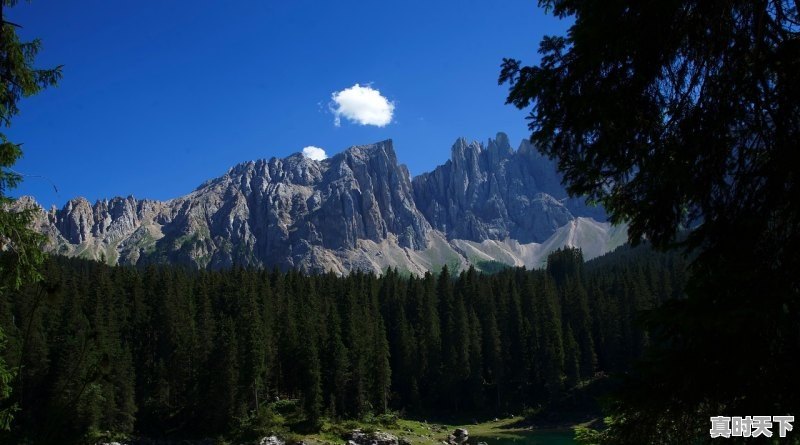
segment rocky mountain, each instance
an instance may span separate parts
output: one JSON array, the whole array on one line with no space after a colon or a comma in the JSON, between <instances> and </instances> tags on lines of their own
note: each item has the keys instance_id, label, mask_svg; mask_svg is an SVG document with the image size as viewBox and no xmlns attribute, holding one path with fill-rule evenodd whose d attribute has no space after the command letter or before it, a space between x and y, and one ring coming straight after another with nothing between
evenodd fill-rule
<instances>
[{"instance_id":1,"label":"rocky mountain","mask_svg":"<svg viewBox=\"0 0 800 445\"><path fill-rule=\"evenodd\" d=\"M587 257L599 256L625 241L625 230L609 226L601 209L588 207L580 200L568 199L553 165L524 141L518 150L512 150L506 136L501 133L485 147L459 139L452 148L452 160L430 172L412 179L406 167L398 163L391 140L351 148L320 162L295 154L286 158L254 161L236 165L223 176L206 182L188 195L167 201L138 200L130 196L91 203L80 197L69 201L62 209L43 210L30 198L19 199L17 206L37 207L36 227L50 238L48 249L55 253L92 258L116 264L176 263L198 268L225 268L235 266L274 267L343 273L356 269L379 272L391 267L417 274L446 265L459 269L471 265L489 269L503 264L538 267L549 252L564 245L583 246Z\"/></svg>"},{"instance_id":2,"label":"rocky mountain","mask_svg":"<svg viewBox=\"0 0 800 445\"><path fill-rule=\"evenodd\" d=\"M524 139L516 152L512 149L505 134L499 133L495 139L490 139L486 148L476 142L469 143L461 137L453 146L451 160L431 172L416 177L413 181L415 202L432 226L446 234L449 239L464 239L474 241L513 239L523 243L543 242L558 229L580 215L606 221L606 216L602 208L587 207L582 199L570 199L561 183L554 163L541 155Z\"/></svg>"}]
</instances>

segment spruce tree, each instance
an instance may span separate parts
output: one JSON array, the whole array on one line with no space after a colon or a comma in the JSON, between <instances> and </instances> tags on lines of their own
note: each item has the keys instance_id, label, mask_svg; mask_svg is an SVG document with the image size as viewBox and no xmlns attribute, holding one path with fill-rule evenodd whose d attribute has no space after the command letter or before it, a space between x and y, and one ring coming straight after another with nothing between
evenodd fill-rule
<instances>
[{"instance_id":1,"label":"spruce tree","mask_svg":"<svg viewBox=\"0 0 800 445\"><path fill-rule=\"evenodd\" d=\"M346 403L347 399L348 367L348 351L342 340L341 323L337 307L333 306L329 309L327 325L328 330L327 341L323 350L323 379L327 401L327 410L329 415L333 417L343 415L347 412Z\"/></svg>"},{"instance_id":2,"label":"spruce tree","mask_svg":"<svg viewBox=\"0 0 800 445\"><path fill-rule=\"evenodd\" d=\"M562 380L564 365L564 355L563 338L560 309L556 295L557 291L555 285L548 275L539 278L536 294L536 306L538 333L538 343L540 347L538 363L540 367L539 373L544 389L551 398L556 395L562 390Z\"/></svg>"},{"instance_id":3,"label":"spruce tree","mask_svg":"<svg viewBox=\"0 0 800 445\"><path fill-rule=\"evenodd\" d=\"M316 429L322 415L322 384L321 367L317 345L314 339L313 328L308 325L304 331L306 340L301 343L298 358L300 362L300 370L299 385L302 398L303 411L310 428Z\"/></svg>"},{"instance_id":4,"label":"spruce tree","mask_svg":"<svg viewBox=\"0 0 800 445\"><path fill-rule=\"evenodd\" d=\"M244 414L239 403L238 383L239 379L239 365L237 357L237 343L235 323L229 316L222 320L215 343L215 348L210 365L213 384L209 388L206 401L206 410L208 422L209 433L220 434L230 431L236 418Z\"/></svg>"},{"instance_id":5,"label":"spruce tree","mask_svg":"<svg viewBox=\"0 0 800 445\"><path fill-rule=\"evenodd\" d=\"M239 298L240 310L237 326L239 331L240 382L239 386L247 402L248 409L257 412L259 408L259 402L265 398L263 393L266 382L266 346L264 340L266 336L263 324L262 315L257 299L257 289L251 276L241 285Z\"/></svg>"},{"instance_id":6,"label":"spruce tree","mask_svg":"<svg viewBox=\"0 0 800 445\"><path fill-rule=\"evenodd\" d=\"M564 337L564 370L566 387L570 388L575 387L580 378L580 352L570 323L565 325L563 339Z\"/></svg>"},{"instance_id":7,"label":"spruce tree","mask_svg":"<svg viewBox=\"0 0 800 445\"><path fill-rule=\"evenodd\" d=\"M482 335L482 331L479 320L474 310L470 307L469 320L469 361L465 365L469 373L466 386L469 397L470 408L473 410L478 410L483 408L484 400L484 392L483 363L482 346L483 342Z\"/></svg>"},{"instance_id":8,"label":"spruce tree","mask_svg":"<svg viewBox=\"0 0 800 445\"><path fill-rule=\"evenodd\" d=\"M371 379L372 383L371 387L374 402L373 405L378 413L387 413L390 394L392 372L390 365L390 353L384 323L379 313L372 316L375 320L373 332L371 337L373 342L371 346Z\"/></svg>"}]
</instances>

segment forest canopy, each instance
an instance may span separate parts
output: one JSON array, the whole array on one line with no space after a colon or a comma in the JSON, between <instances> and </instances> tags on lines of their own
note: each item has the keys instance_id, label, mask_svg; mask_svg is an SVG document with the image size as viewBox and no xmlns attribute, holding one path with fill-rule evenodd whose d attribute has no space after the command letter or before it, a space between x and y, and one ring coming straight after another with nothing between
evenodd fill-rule
<instances>
[{"instance_id":1,"label":"forest canopy","mask_svg":"<svg viewBox=\"0 0 800 445\"><path fill-rule=\"evenodd\" d=\"M309 426L323 418L348 419L395 410L411 415L458 413L494 415L543 406L580 385L627 368L648 344L648 335L637 321L637 311L680 296L685 278L685 261L678 255L654 254L649 248L625 249L585 264L579 250L568 249L551 254L546 270L507 269L489 276L471 269L454 276L446 267L437 275L403 276L391 270L380 276L356 272L346 277L291 272L235 270L215 272L189 271L176 267L109 267L96 262L54 257L45 263L43 284L25 288L0 302L0 322L9 336L5 359L22 373L12 395L21 408L12 436L39 443L97 437L106 431L150 437L214 437L227 434L264 434L286 426L275 420L293 405L296 422Z\"/></svg>"}]
</instances>

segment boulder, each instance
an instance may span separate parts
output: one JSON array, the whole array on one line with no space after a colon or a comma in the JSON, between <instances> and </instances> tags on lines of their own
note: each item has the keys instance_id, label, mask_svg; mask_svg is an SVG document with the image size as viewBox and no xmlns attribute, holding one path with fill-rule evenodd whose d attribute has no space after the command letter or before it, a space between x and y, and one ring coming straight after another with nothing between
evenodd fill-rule
<instances>
[{"instance_id":1,"label":"boulder","mask_svg":"<svg viewBox=\"0 0 800 445\"><path fill-rule=\"evenodd\" d=\"M466 443L469 437L468 430L461 428L457 428L448 436L448 443L451 445L461 445Z\"/></svg>"},{"instance_id":2,"label":"boulder","mask_svg":"<svg viewBox=\"0 0 800 445\"><path fill-rule=\"evenodd\" d=\"M360 430L354 430L349 435L348 445L400 445L400 441L397 436L384 432L378 431L371 433L365 433Z\"/></svg>"},{"instance_id":3,"label":"boulder","mask_svg":"<svg viewBox=\"0 0 800 445\"><path fill-rule=\"evenodd\" d=\"M276 436L272 435L274 436L268 436L263 438L259 441L259 445L285 445L285 442Z\"/></svg>"}]
</instances>

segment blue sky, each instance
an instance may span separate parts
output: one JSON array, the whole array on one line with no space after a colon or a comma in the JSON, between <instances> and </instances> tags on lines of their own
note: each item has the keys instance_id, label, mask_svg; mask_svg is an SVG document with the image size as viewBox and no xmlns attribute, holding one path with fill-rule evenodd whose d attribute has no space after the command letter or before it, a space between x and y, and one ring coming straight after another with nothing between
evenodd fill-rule
<instances>
[{"instance_id":1,"label":"blue sky","mask_svg":"<svg viewBox=\"0 0 800 445\"><path fill-rule=\"evenodd\" d=\"M19 4L5 13L11 21L22 24L21 38L41 37L44 46L36 63L42 67L64 64L62 84L25 101L7 133L14 142L23 142L24 157L14 169L28 176L14 195L31 194L43 205L60 207L71 197L84 196L92 201L117 195L166 200L189 192L205 180L225 173L229 167L248 160L286 156L308 146L322 147L330 156L350 146L392 138L399 158L415 176L448 160L451 143L460 136L483 141L502 130L516 143L528 134L523 112L503 103L508 87L496 85L502 57L517 57L530 64L538 59L536 49L543 34L562 33L568 24L545 14L534 0L472 1L201 1L147 1L143 2L38 0ZM357 85L377 90L393 108L390 122L372 119L373 125L359 125L343 110L338 127L331 95ZM49 182L33 175L45 176L57 186L58 194Z\"/></svg>"}]
</instances>

